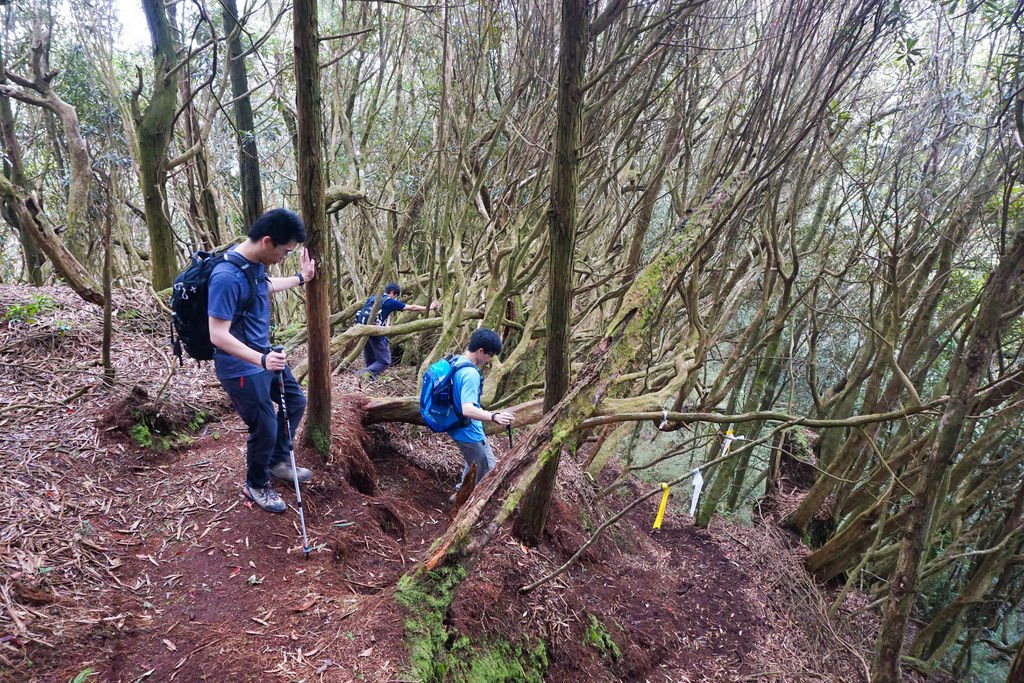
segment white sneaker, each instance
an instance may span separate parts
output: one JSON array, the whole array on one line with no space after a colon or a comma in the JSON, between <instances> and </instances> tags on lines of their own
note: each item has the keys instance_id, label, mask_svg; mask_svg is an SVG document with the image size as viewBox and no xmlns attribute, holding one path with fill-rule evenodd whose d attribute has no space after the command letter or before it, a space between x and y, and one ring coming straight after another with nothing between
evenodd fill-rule
<instances>
[{"instance_id":1,"label":"white sneaker","mask_svg":"<svg viewBox=\"0 0 1024 683\"><path fill-rule=\"evenodd\" d=\"M289 483L293 483L293 472L289 462L283 461L272 466L269 471L272 476L279 480ZM297 466L295 469L299 483L306 483L312 480L313 472L309 469Z\"/></svg>"}]
</instances>

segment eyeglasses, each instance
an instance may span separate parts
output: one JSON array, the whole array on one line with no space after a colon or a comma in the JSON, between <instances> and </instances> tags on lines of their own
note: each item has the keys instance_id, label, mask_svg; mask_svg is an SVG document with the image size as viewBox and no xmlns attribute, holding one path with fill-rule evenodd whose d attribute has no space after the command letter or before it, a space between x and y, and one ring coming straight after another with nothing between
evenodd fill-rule
<instances>
[{"instance_id":1,"label":"eyeglasses","mask_svg":"<svg viewBox=\"0 0 1024 683\"><path fill-rule=\"evenodd\" d=\"M265 236L264 240L265 239L269 241L270 246L279 251L282 252L282 260L287 257L297 248L297 244L291 247L287 247L287 243L283 244L276 244L270 236Z\"/></svg>"}]
</instances>

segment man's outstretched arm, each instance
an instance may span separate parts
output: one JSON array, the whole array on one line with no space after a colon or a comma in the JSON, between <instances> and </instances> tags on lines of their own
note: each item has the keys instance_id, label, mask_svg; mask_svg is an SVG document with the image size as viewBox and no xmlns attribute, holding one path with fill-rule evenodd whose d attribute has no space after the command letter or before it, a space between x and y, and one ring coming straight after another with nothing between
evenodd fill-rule
<instances>
[{"instance_id":1,"label":"man's outstretched arm","mask_svg":"<svg viewBox=\"0 0 1024 683\"><path fill-rule=\"evenodd\" d=\"M403 310L407 311L416 312L423 312L429 310L437 310L439 307L439 302L435 300L429 306L429 307L421 305L413 304L406 304Z\"/></svg>"},{"instance_id":2,"label":"man's outstretched arm","mask_svg":"<svg viewBox=\"0 0 1024 683\"><path fill-rule=\"evenodd\" d=\"M462 403L462 412L464 417L481 421L482 422L494 422L504 425L512 425L514 421L514 414L510 412L492 412L477 407L471 403Z\"/></svg>"},{"instance_id":3,"label":"man's outstretched arm","mask_svg":"<svg viewBox=\"0 0 1024 683\"><path fill-rule=\"evenodd\" d=\"M306 249L303 249L300 256L300 271L295 275L287 277L281 277L269 278L269 289L271 293L282 291L296 286L303 285L314 278L316 274L316 265L314 260L310 258Z\"/></svg>"}]
</instances>

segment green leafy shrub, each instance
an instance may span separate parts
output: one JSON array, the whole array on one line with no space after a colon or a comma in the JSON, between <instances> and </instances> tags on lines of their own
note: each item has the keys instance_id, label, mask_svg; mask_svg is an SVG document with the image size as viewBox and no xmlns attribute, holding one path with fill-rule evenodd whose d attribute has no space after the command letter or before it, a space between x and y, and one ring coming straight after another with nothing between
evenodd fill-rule
<instances>
[{"instance_id":1,"label":"green leafy shrub","mask_svg":"<svg viewBox=\"0 0 1024 683\"><path fill-rule=\"evenodd\" d=\"M53 299L43 294L35 294L29 301L23 304L11 304L6 308L0 321L30 325L36 323L38 316L42 313L50 311L54 309L56 305Z\"/></svg>"}]
</instances>

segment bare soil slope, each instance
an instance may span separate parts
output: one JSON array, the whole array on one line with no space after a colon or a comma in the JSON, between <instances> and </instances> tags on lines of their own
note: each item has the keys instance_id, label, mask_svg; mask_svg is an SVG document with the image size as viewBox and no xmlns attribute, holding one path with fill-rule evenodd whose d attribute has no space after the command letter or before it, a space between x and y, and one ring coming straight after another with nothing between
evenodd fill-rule
<instances>
[{"instance_id":1,"label":"bare soil slope","mask_svg":"<svg viewBox=\"0 0 1024 683\"><path fill-rule=\"evenodd\" d=\"M648 484L634 483L616 499L594 500L597 489L571 462L564 463L545 543L527 550L506 534L497 538L446 601L426 643L403 577L448 523L445 502L460 468L460 458L447 439L404 424L363 430L360 417L367 398L350 374L336 378L333 452L329 463L300 446L297 459L318 474L303 494L314 554L304 559L294 510L275 516L256 509L240 495L246 434L207 367L173 368L165 345L166 319L140 296L119 298L114 348L117 383L107 388L98 365L101 313L65 290L0 287L0 311L46 300L32 320L5 321L0 331L0 513L0 680L67 681L86 671L105 681L416 680L423 675L422 657L455 652L447 678L518 680L530 672L518 662L534 663L549 680L863 680L873 625L862 617L834 622L824 617L825 599L805 576L796 550L770 524L697 530L674 499L662 531L651 532L656 502L639 507L595 543L567 573L527 594L518 589L560 567L590 536L593 528ZM367 389L370 394L412 394L414 378L404 371ZM295 494L282 484L277 488L291 505ZM499 460L508 443L493 440Z\"/></svg>"}]
</instances>

